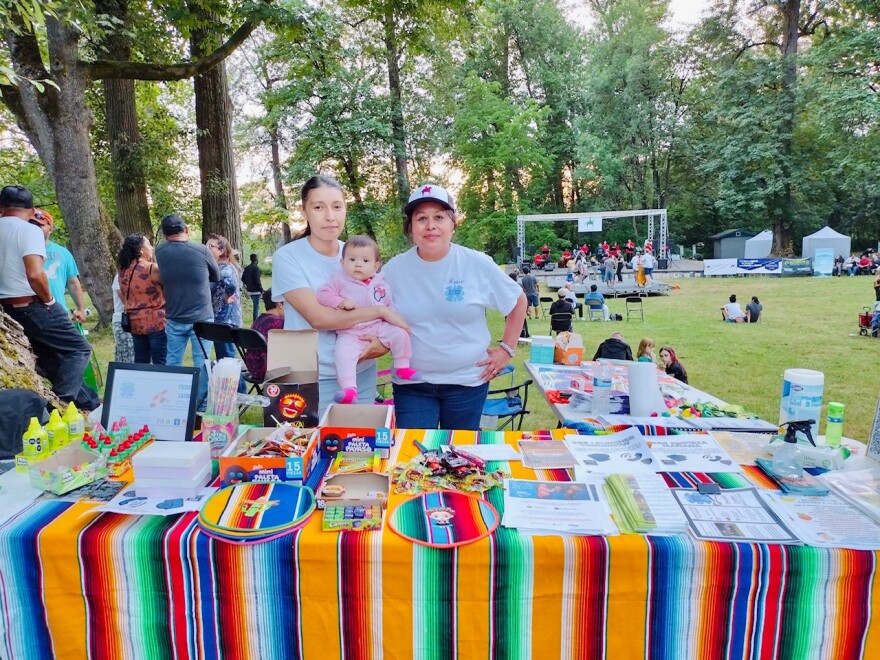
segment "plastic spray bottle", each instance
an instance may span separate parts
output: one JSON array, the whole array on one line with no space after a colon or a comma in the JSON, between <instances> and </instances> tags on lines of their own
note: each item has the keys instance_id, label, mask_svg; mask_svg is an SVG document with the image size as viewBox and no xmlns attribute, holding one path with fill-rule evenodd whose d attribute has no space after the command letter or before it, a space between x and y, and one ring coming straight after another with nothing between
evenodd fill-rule
<instances>
[{"instance_id":1,"label":"plastic spray bottle","mask_svg":"<svg viewBox=\"0 0 880 660\"><path fill-rule=\"evenodd\" d=\"M49 421L46 426L46 431L48 435L48 446L51 451L55 451L65 446L68 441L68 426L62 419L57 409L51 412Z\"/></svg>"},{"instance_id":2,"label":"plastic spray bottle","mask_svg":"<svg viewBox=\"0 0 880 660\"><path fill-rule=\"evenodd\" d=\"M22 451L25 455L34 457L39 455L43 450L43 436L45 432L39 422L38 417L31 417L29 425L22 438Z\"/></svg>"},{"instance_id":3,"label":"plastic spray bottle","mask_svg":"<svg viewBox=\"0 0 880 660\"><path fill-rule=\"evenodd\" d=\"M67 408L63 418L68 428L68 442L74 443L82 440L85 432L85 417L76 407L73 402L70 402Z\"/></svg>"},{"instance_id":4,"label":"plastic spray bottle","mask_svg":"<svg viewBox=\"0 0 880 660\"><path fill-rule=\"evenodd\" d=\"M829 402L828 407L825 434L826 445L830 447L839 447L841 443L845 405L837 402Z\"/></svg>"},{"instance_id":5,"label":"plastic spray bottle","mask_svg":"<svg viewBox=\"0 0 880 660\"><path fill-rule=\"evenodd\" d=\"M804 476L804 462L803 455L797 444L797 433L801 432L805 434L810 443L815 446L811 429L816 420L799 420L787 422L780 426L787 426L784 438L784 444L775 451L772 464L772 468L777 476L799 478Z\"/></svg>"}]
</instances>

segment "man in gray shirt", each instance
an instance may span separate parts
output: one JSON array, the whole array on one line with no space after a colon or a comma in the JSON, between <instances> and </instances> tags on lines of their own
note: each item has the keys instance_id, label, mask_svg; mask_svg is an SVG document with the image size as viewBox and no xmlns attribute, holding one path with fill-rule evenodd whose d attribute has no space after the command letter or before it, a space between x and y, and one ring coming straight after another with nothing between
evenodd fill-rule
<instances>
[{"instance_id":1,"label":"man in gray shirt","mask_svg":"<svg viewBox=\"0 0 880 660\"><path fill-rule=\"evenodd\" d=\"M539 286L536 277L530 273L531 268L527 265L524 265L522 270L523 274L520 280L520 284L527 298L527 318L531 318L532 309L534 309L534 318L539 319Z\"/></svg>"},{"instance_id":2,"label":"man in gray shirt","mask_svg":"<svg viewBox=\"0 0 880 660\"><path fill-rule=\"evenodd\" d=\"M213 321L214 317L211 297L210 282L217 282L220 277L219 269L213 256L206 246L189 241L189 228L179 215L169 214L162 219L160 227L166 241L156 248L155 255L165 293L166 305L167 366L181 366L187 343L191 343L192 365L200 370L199 403L203 406L207 392L207 373L204 366L205 357L198 345L193 329L193 324L200 321ZM210 353L212 343L202 341L206 351Z\"/></svg>"}]
</instances>

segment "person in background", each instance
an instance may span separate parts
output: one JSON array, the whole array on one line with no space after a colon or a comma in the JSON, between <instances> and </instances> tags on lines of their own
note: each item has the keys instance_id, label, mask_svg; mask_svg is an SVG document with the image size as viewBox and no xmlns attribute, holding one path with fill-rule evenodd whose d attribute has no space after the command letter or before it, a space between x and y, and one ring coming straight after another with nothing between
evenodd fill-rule
<instances>
[{"instance_id":1,"label":"person in background","mask_svg":"<svg viewBox=\"0 0 880 660\"><path fill-rule=\"evenodd\" d=\"M501 271L489 256L451 242L457 225L454 202L448 192L440 186L428 184L416 187L404 209L404 233L412 240L413 248L391 259L383 269L386 280L394 293L396 307L411 326L413 353L411 366L420 372L422 378L416 382L392 378L397 424L401 428L478 430L490 380L511 362L526 313L527 302L525 293ZM501 342L496 346L487 324L487 311L494 309L506 317Z\"/></svg>"},{"instance_id":2,"label":"person in background","mask_svg":"<svg viewBox=\"0 0 880 660\"><path fill-rule=\"evenodd\" d=\"M574 312L574 306L567 297L570 292L565 287L561 287L557 292L558 299L552 303L549 310L551 319L551 331L556 332L564 332L572 330L572 320Z\"/></svg>"},{"instance_id":3,"label":"person in background","mask_svg":"<svg viewBox=\"0 0 880 660\"><path fill-rule=\"evenodd\" d=\"M200 346L193 329L195 323L201 321L214 322L210 283L220 280L220 272L212 252L204 245L190 241L190 229L184 220L176 214L169 214L163 217L160 227L166 241L156 248L155 255L166 300L167 365L180 367L188 343L190 347L193 366L200 371L198 402L199 408L203 410L206 403L208 383L205 360L211 349L211 342L203 341ZM206 353L202 353L202 345Z\"/></svg>"},{"instance_id":4,"label":"person in background","mask_svg":"<svg viewBox=\"0 0 880 660\"><path fill-rule=\"evenodd\" d=\"M53 297L44 265L46 255L45 236L39 227L29 224L35 213L32 194L26 187L11 185L0 190L0 303L7 314L21 325L36 355L38 370L50 380L53 391L64 404L73 401L80 410L92 411L101 403L96 393L82 382L91 354L91 346L74 327L68 314Z\"/></svg>"},{"instance_id":5,"label":"person in background","mask_svg":"<svg viewBox=\"0 0 880 660\"><path fill-rule=\"evenodd\" d=\"M650 250L646 247L644 255L644 273L646 285L650 286L653 282L653 273L656 263L656 259Z\"/></svg>"},{"instance_id":6,"label":"person in background","mask_svg":"<svg viewBox=\"0 0 880 660\"><path fill-rule=\"evenodd\" d=\"M678 359L676 354L673 348L669 346L665 346L661 348L659 355L662 365L665 369L665 372L678 380L687 384L688 380L687 372L682 364Z\"/></svg>"},{"instance_id":7,"label":"person in background","mask_svg":"<svg viewBox=\"0 0 880 660\"><path fill-rule=\"evenodd\" d=\"M250 261L249 265L244 268L241 280L244 287L253 304L253 314L252 323L258 318L259 312L259 303L264 290L261 279L261 274L258 261L258 255L253 253L249 255Z\"/></svg>"},{"instance_id":8,"label":"person in background","mask_svg":"<svg viewBox=\"0 0 880 660\"><path fill-rule=\"evenodd\" d=\"M746 322L751 323L756 323L760 321L762 310L762 305L756 296L752 296L751 301L746 306Z\"/></svg>"},{"instance_id":9,"label":"person in background","mask_svg":"<svg viewBox=\"0 0 880 660\"><path fill-rule=\"evenodd\" d=\"M635 281L638 287L644 287L647 283L645 272L645 257L640 248L636 248L636 255L631 263L631 266L634 272Z\"/></svg>"},{"instance_id":10,"label":"person in background","mask_svg":"<svg viewBox=\"0 0 880 660\"><path fill-rule=\"evenodd\" d=\"M600 359L633 360L633 355L630 346L624 341L622 333L618 332L613 332L611 336L600 344L592 359L594 361Z\"/></svg>"},{"instance_id":11,"label":"person in background","mask_svg":"<svg viewBox=\"0 0 880 660\"><path fill-rule=\"evenodd\" d=\"M833 276L841 276L843 275L845 260L843 256L840 254L834 259L833 272Z\"/></svg>"},{"instance_id":12,"label":"person in background","mask_svg":"<svg viewBox=\"0 0 880 660\"><path fill-rule=\"evenodd\" d=\"M613 287L615 282L617 267L617 260L610 251L606 251L606 256L604 260L604 274L603 279L605 284L610 287Z\"/></svg>"},{"instance_id":13,"label":"person in background","mask_svg":"<svg viewBox=\"0 0 880 660\"><path fill-rule=\"evenodd\" d=\"M230 242L226 237L218 234L210 234L205 246L210 250L217 263L220 274L219 279L211 284L212 306L214 314L214 322L227 324L236 327L242 327L242 313L241 300L239 292L240 270L236 257ZM216 358L236 357L236 350L233 342L215 342L214 347Z\"/></svg>"},{"instance_id":14,"label":"person in background","mask_svg":"<svg viewBox=\"0 0 880 660\"><path fill-rule=\"evenodd\" d=\"M854 276L858 274L859 267L858 264L858 258L855 254L851 254L848 258L845 265L846 270L849 276Z\"/></svg>"},{"instance_id":15,"label":"person in background","mask_svg":"<svg viewBox=\"0 0 880 660\"><path fill-rule=\"evenodd\" d=\"M74 257L68 249L50 240L50 237L54 230L54 219L49 212L39 208L34 210L34 215L30 222L40 227L45 237L46 245L46 260L44 266L49 282L50 289L56 300L66 312L70 313L67 303L65 292L69 291L77 308L72 312L73 317L80 323L84 322L86 317L83 288L79 279L79 272Z\"/></svg>"},{"instance_id":16,"label":"person in background","mask_svg":"<svg viewBox=\"0 0 880 660\"><path fill-rule=\"evenodd\" d=\"M534 311L534 318L538 320L540 311L539 304L539 286L536 277L531 274L531 270L528 265L523 265L523 274L520 280L520 285L527 299L527 318L531 318L531 312Z\"/></svg>"},{"instance_id":17,"label":"person in background","mask_svg":"<svg viewBox=\"0 0 880 660\"><path fill-rule=\"evenodd\" d=\"M859 258L858 262L858 274L866 275L871 274L872 270L872 262L870 258L866 253Z\"/></svg>"},{"instance_id":18,"label":"person in background","mask_svg":"<svg viewBox=\"0 0 880 660\"><path fill-rule=\"evenodd\" d=\"M729 298L729 303L720 308L723 321L734 323L741 323L746 319L741 307L737 301L736 295L732 294Z\"/></svg>"},{"instance_id":19,"label":"person in background","mask_svg":"<svg viewBox=\"0 0 880 660\"><path fill-rule=\"evenodd\" d=\"M566 290L566 294L565 299L570 303L572 307L577 313L580 320L583 320L583 303L579 302L574 291L566 286L561 288Z\"/></svg>"},{"instance_id":20,"label":"person in background","mask_svg":"<svg viewBox=\"0 0 880 660\"><path fill-rule=\"evenodd\" d=\"M258 332L267 339L270 330L282 329L284 325L284 310L283 303L274 301L272 297L272 291L270 289L263 292L262 297L265 309L264 313L259 315L252 325L252 329ZM249 349L245 355L245 364L251 376L256 379L264 379L267 367L267 351L260 349Z\"/></svg>"},{"instance_id":21,"label":"person in background","mask_svg":"<svg viewBox=\"0 0 880 660\"><path fill-rule=\"evenodd\" d=\"M605 321L608 321L610 317L609 309L605 301L604 295L597 291L597 285L591 284L589 293L585 295L584 302L589 308L596 309L601 308L603 313L603 317Z\"/></svg>"},{"instance_id":22,"label":"person in background","mask_svg":"<svg viewBox=\"0 0 880 660\"><path fill-rule=\"evenodd\" d=\"M655 357L654 353L655 343L653 339L646 337L641 340L638 347L636 357L636 362L655 362Z\"/></svg>"},{"instance_id":23,"label":"person in background","mask_svg":"<svg viewBox=\"0 0 880 660\"><path fill-rule=\"evenodd\" d=\"M625 260L627 264L631 263L634 256L635 245L632 239L628 239L626 243L624 248Z\"/></svg>"},{"instance_id":24,"label":"person in background","mask_svg":"<svg viewBox=\"0 0 880 660\"><path fill-rule=\"evenodd\" d=\"M166 302L158 267L153 261L154 251L149 239L141 234L131 234L124 239L118 258L119 296L130 319L135 364L166 365L167 348L166 321Z\"/></svg>"},{"instance_id":25,"label":"person in background","mask_svg":"<svg viewBox=\"0 0 880 660\"><path fill-rule=\"evenodd\" d=\"M285 329L299 330L318 329L319 387L319 418L332 402L338 388L335 365L336 330L354 327L358 323L381 319L396 325L405 324L400 314L386 306L377 304L350 310L333 309L320 304L315 293L334 275L342 270L341 255L343 244L338 238L345 228L347 207L342 186L331 177L319 175L307 179L301 190L302 213L307 223L304 231L295 239L278 249L273 255L272 284L273 300L284 303ZM358 403L366 404L375 402L377 374L375 359L389 350L374 337L369 345L361 354L357 374ZM499 274L508 282L513 283L496 268Z\"/></svg>"},{"instance_id":26,"label":"person in background","mask_svg":"<svg viewBox=\"0 0 880 660\"><path fill-rule=\"evenodd\" d=\"M114 277L112 283L112 287L114 307L111 324L114 338L115 346L114 361L122 363L135 363L134 357L133 338L130 332L123 330L122 325L122 316L125 311L125 306L121 296L118 272Z\"/></svg>"}]
</instances>

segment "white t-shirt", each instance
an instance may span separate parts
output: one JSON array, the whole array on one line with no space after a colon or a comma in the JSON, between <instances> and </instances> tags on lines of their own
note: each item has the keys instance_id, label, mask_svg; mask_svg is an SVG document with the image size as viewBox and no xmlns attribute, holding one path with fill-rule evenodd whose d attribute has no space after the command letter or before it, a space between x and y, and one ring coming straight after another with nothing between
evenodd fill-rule
<instances>
[{"instance_id":1,"label":"white t-shirt","mask_svg":"<svg viewBox=\"0 0 880 660\"><path fill-rule=\"evenodd\" d=\"M646 253L644 256L644 269L653 269L655 266L655 259L651 253Z\"/></svg>"},{"instance_id":2,"label":"white t-shirt","mask_svg":"<svg viewBox=\"0 0 880 660\"><path fill-rule=\"evenodd\" d=\"M284 293L294 290L308 288L315 292L335 274L341 271L341 257L343 242L338 240L339 249L336 256L329 257L316 252L307 239L303 238L291 242L278 249L274 254L272 260L272 292L274 301L284 303L284 329L297 330L311 329L311 327L304 317L284 298ZM334 358L336 337L336 331L319 330L318 354L319 362L319 375L321 379L336 378ZM358 371L370 368L376 363L373 359L358 363Z\"/></svg>"},{"instance_id":3,"label":"white t-shirt","mask_svg":"<svg viewBox=\"0 0 880 660\"><path fill-rule=\"evenodd\" d=\"M36 295L27 278L23 260L23 256L36 255L46 259L45 238L41 229L20 218L13 216L5 216L0 219L0 298L13 298Z\"/></svg>"},{"instance_id":4,"label":"white t-shirt","mask_svg":"<svg viewBox=\"0 0 880 660\"><path fill-rule=\"evenodd\" d=\"M393 296L396 308L411 326L413 355L411 366L423 374L420 382L474 386L481 385L480 375L484 368L475 365L487 357L486 350L494 345L486 320L486 308L495 309L505 315L510 313L522 292L520 286L504 273L487 255L452 243L449 253L441 261L429 262L420 258L415 247L391 259L382 270Z\"/></svg>"},{"instance_id":5,"label":"white t-shirt","mask_svg":"<svg viewBox=\"0 0 880 660\"><path fill-rule=\"evenodd\" d=\"M728 314L728 318L734 319L744 317L744 314L739 303L737 302L730 302L725 305L725 308Z\"/></svg>"},{"instance_id":6,"label":"white t-shirt","mask_svg":"<svg viewBox=\"0 0 880 660\"><path fill-rule=\"evenodd\" d=\"M125 311L124 304L121 298L121 292L118 273L114 278L112 282L113 299L114 305L114 311L112 317L112 322L117 323L121 323L122 313Z\"/></svg>"}]
</instances>

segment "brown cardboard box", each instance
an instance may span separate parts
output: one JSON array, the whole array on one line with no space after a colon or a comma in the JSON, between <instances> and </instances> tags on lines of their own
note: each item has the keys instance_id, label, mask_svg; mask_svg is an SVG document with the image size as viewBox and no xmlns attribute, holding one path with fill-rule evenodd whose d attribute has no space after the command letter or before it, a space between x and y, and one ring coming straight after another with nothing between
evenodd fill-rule
<instances>
[{"instance_id":1,"label":"brown cardboard box","mask_svg":"<svg viewBox=\"0 0 880 660\"><path fill-rule=\"evenodd\" d=\"M270 399L270 405L264 409L264 425L268 427L285 422L304 428L312 428L318 426L318 333L314 330L270 330L268 336L266 384L263 393Z\"/></svg>"}]
</instances>

